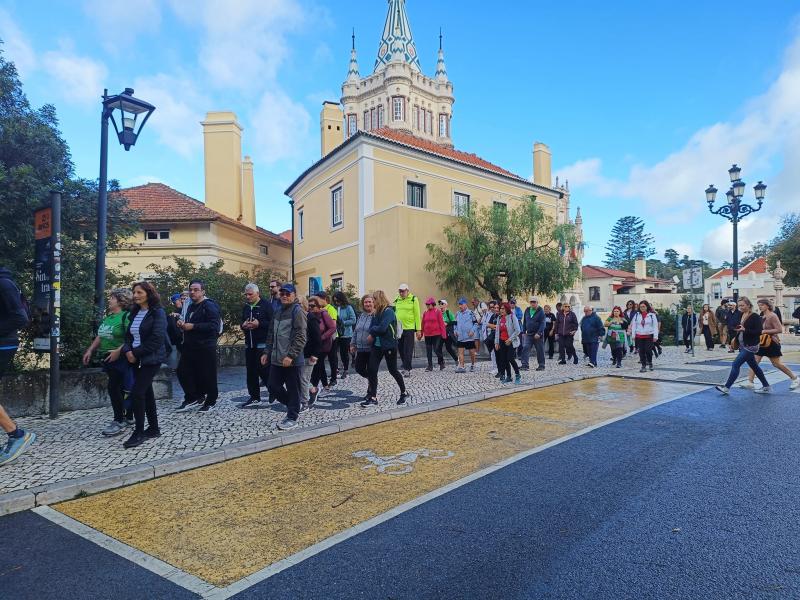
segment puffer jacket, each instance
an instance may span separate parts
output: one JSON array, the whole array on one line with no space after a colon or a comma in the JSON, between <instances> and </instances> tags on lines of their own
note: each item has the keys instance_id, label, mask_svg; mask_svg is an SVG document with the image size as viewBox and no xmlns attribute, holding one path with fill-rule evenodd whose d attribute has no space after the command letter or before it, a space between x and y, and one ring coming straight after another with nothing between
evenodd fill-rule
<instances>
[{"instance_id":1,"label":"puffer jacket","mask_svg":"<svg viewBox=\"0 0 800 600\"><path fill-rule=\"evenodd\" d=\"M161 306L149 309L139 326L140 346L133 348L133 337L130 328L139 312L139 306L135 305L130 312L130 319L127 326L123 348L123 352L132 351L139 364L145 366L162 364L166 360L167 318L164 310Z\"/></svg>"},{"instance_id":2,"label":"puffer jacket","mask_svg":"<svg viewBox=\"0 0 800 600\"><path fill-rule=\"evenodd\" d=\"M373 319L373 315L363 312L359 316L355 326L353 336L351 341L351 345L356 347L356 352L369 352L372 346L372 343L368 341L369 332Z\"/></svg>"},{"instance_id":3,"label":"puffer jacket","mask_svg":"<svg viewBox=\"0 0 800 600\"><path fill-rule=\"evenodd\" d=\"M556 335L563 337L573 337L579 328L578 320L576 314L572 311L571 311L565 315L563 311L558 313L556 324Z\"/></svg>"},{"instance_id":4,"label":"puffer jacket","mask_svg":"<svg viewBox=\"0 0 800 600\"><path fill-rule=\"evenodd\" d=\"M473 312L469 310L459 310L456 314L456 321L455 332L456 338L459 342L478 341L479 327Z\"/></svg>"},{"instance_id":5,"label":"puffer jacket","mask_svg":"<svg viewBox=\"0 0 800 600\"><path fill-rule=\"evenodd\" d=\"M583 318L580 323L580 326L583 342L595 342L601 337L605 335L605 329L599 316L594 311L591 314Z\"/></svg>"}]
</instances>

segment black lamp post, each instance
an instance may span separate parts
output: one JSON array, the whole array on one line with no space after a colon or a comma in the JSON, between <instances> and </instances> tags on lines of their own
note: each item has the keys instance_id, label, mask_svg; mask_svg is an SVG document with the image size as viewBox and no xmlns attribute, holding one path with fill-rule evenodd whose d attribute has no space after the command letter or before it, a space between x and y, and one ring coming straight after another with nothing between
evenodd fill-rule
<instances>
[{"instance_id":1,"label":"black lamp post","mask_svg":"<svg viewBox=\"0 0 800 600\"><path fill-rule=\"evenodd\" d=\"M103 317L105 308L106 256L107 224L108 201L107 195L108 145L108 120L113 123L119 142L128 151L135 143L142 128L154 110L154 106L133 96L134 92L133 88L126 88L121 94L109 96L104 89L101 122L101 145L99 186L96 261L95 299L95 331ZM120 127L114 117L114 110L119 110Z\"/></svg>"},{"instance_id":2,"label":"black lamp post","mask_svg":"<svg viewBox=\"0 0 800 600\"><path fill-rule=\"evenodd\" d=\"M709 211L713 214L720 215L732 222L733 226L733 265L732 263L734 301L738 301L738 278L739 274L738 253L738 223L744 217L750 214L761 210L767 186L760 181L754 187L754 194L757 201L757 208L742 202L746 184L741 179L741 168L735 164L728 170L731 182L731 187L726 193L727 204L715 209L714 205L718 191L712 183L705 191Z\"/></svg>"}]
</instances>

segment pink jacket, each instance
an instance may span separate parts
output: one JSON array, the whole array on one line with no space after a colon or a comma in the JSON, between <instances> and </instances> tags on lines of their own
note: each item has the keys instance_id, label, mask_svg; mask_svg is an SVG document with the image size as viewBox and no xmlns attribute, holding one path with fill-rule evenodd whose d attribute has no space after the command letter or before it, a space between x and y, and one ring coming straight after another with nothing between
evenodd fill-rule
<instances>
[{"instance_id":1,"label":"pink jacket","mask_svg":"<svg viewBox=\"0 0 800 600\"><path fill-rule=\"evenodd\" d=\"M323 309L319 311L320 321L320 326L322 346L322 351L326 353L330 352L333 344L333 338L336 331L336 324L334 323L327 310Z\"/></svg>"},{"instance_id":2,"label":"pink jacket","mask_svg":"<svg viewBox=\"0 0 800 600\"><path fill-rule=\"evenodd\" d=\"M422 332L425 337L434 337L438 336L443 338L447 338L447 334L442 312L436 308L426 310L422 315Z\"/></svg>"}]
</instances>

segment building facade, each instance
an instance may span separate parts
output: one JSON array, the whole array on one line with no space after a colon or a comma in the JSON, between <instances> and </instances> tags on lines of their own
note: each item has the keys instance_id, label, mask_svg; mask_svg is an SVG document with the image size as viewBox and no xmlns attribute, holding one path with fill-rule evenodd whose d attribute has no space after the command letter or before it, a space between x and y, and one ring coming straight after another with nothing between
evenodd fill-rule
<instances>
[{"instance_id":1,"label":"building facade","mask_svg":"<svg viewBox=\"0 0 800 600\"><path fill-rule=\"evenodd\" d=\"M783 270L783 277L777 278L774 270L770 271L767 261L764 257L753 260L740 269L738 282L736 286L740 296L747 296L753 301L759 298L766 298L779 305L786 321L800 303L800 287L785 287L782 281L786 274ZM729 299L733 297L734 282L732 269L722 269L705 280L705 301L713 305L717 305L724 299Z\"/></svg>"},{"instance_id":2,"label":"building facade","mask_svg":"<svg viewBox=\"0 0 800 600\"><path fill-rule=\"evenodd\" d=\"M436 75L431 79L422 74L404 0L391 0L373 74L360 77L355 47L351 52L350 66L340 102L325 102L320 116L322 158L299 176L286 192L293 202L293 236L295 247L295 278L303 294L332 285L352 285L361 293L381 288L391 294L400 283L408 283L416 294L444 296L433 274L424 269L430 258L425 245L445 242L443 229L470 207L505 205L510 209L533 194L544 211L558 223L569 223L570 199L568 186L552 185L551 158L547 145L536 142L533 151L534 179L530 181L473 154L455 149L452 142L453 87L447 78L441 41ZM566 294L580 303L580 286Z\"/></svg>"},{"instance_id":3,"label":"building facade","mask_svg":"<svg viewBox=\"0 0 800 600\"><path fill-rule=\"evenodd\" d=\"M673 281L652 277L648 277L646 271L646 262L643 258L635 262L635 272L631 272L595 266L587 265L582 267L582 274L584 298L587 304L599 312L609 312L616 306L624 307L628 300L640 301L647 300L656 308L670 308L671 304L680 302L682 295L677 292L677 285Z\"/></svg>"}]
</instances>

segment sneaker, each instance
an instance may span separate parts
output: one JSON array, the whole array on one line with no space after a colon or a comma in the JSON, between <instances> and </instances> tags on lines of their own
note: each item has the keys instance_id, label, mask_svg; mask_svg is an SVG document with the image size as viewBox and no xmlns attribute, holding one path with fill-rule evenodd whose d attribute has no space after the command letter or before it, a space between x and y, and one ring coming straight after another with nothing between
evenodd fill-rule
<instances>
[{"instance_id":1,"label":"sneaker","mask_svg":"<svg viewBox=\"0 0 800 600\"><path fill-rule=\"evenodd\" d=\"M198 411L199 414L205 414L205 415L209 414L215 410L216 408L215 404L204 404Z\"/></svg>"},{"instance_id":2,"label":"sneaker","mask_svg":"<svg viewBox=\"0 0 800 600\"><path fill-rule=\"evenodd\" d=\"M596 365L594 363L590 362L586 365L590 368L596 368Z\"/></svg>"},{"instance_id":3,"label":"sneaker","mask_svg":"<svg viewBox=\"0 0 800 600\"><path fill-rule=\"evenodd\" d=\"M9 437L6 447L0 454L0 465L7 464L15 460L28 449L28 447L36 440L36 434L32 432L23 432L22 437L13 438Z\"/></svg>"},{"instance_id":4,"label":"sneaker","mask_svg":"<svg viewBox=\"0 0 800 600\"><path fill-rule=\"evenodd\" d=\"M466 373L466 369L463 367L457 367L454 372L457 373Z\"/></svg>"},{"instance_id":5,"label":"sneaker","mask_svg":"<svg viewBox=\"0 0 800 600\"><path fill-rule=\"evenodd\" d=\"M310 407L308 403L301 403L301 407L299 412L301 413L301 414L309 411L310 409Z\"/></svg>"},{"instance_id":6,"label":"sneaker","mask_svg":"<svg viewBox=\"0 0 800 600\"><path fill-rule=\"evenodd\" d=\"M654 371L654 369L653 365L649 365L648 368L650 372Z\"/></svg>"},{"instance_id":7,"label":"sneaker","mask_svg":"<svg viewBox=\"0 0 800 600\"><path fill-rule=\"evenodd\" d=\"M573 364L577 365L578 363L579 365L579 360L577 356L575 357L574 358Z\"/></svg>"},{"instance_id":8,"label":"sneaker","mask_svg":"<svg viewBox=\"0 0 800 600\"><path fill-rule=\"evenodd\" d=\"M398 406L402 406L406 405L407 401L411 396L409 393L405 392L400 394L400 396L396 403Z\"/></svg>"},{"instance_id":9,"label":"sneaker","mask_svg":"<svg viewBox=\"0 0 800 600\"><path fill-rule=\"evenodd\" d=\"M117 422L119 421L112 420L107 427L102 430L101 434L105 436L112 437L117 435L126 430L129 426L127 421Z\"/></svg>"},{"instance_id":10,"label":"sneaker","mask_svg":"<svg viewBox=\"0 0 800 600\"><path fill-rule=\"evenodd\" d=\"M471 364L469 370L470 372L474 372L475 370L475 365L473 364Z\"/></svg>"},{"instance_id":11,"label":"sneaker","mask_svg":"<svg viewBox=\"0 0 800 600\"><path fill-rule=\"evenodd\" d=\"M535 371L539 372L544 371L546 370L544 365L541 365L535 369L537 370Z\"/></svg>"},{"instance_id":12,"label":"sneaker","mask_svg":"<svg viewBox=\"0 0 800 600\"><path fill-rule=\"evenodd\" d=\"M773 393L771 387L767 386L766 387L762 387L757 389L753 389L754 393L761 394L769 394Z\"/></svg>"},{"instance_id":13,"label":"sneaker","mask_svg":"<svg viewBox=\"0 0 800 600\"><path fill-rule=\"evenodd\" d=\"M317 392L310 392L309 396L308 405L309 407L313 406L317 399L319 394L319 390L315 391Z\"/></svg>"},{"instance_id":14,"label":"sneaker","mask_svg":"<svg viewBox=\"0 0 800 600\"><path fill-rule=\"evenodd\" d=\"M492 375L496 377L498 376L498 370L496 369L492 369L491 372Z\"/></svg>"},{"instance_id":15,"label":"sneaker","mask_svg":"<svg viewBox=\"0 0 800 600\"><path fill-rule=\"evenodd\" d=\"M279 430L284 430L284 431L293 429L297 427L297 421L288 418L288 417L280 421L277 426Z\"/></svg>"},{"instance_id":16,"label":"sneaker","mask_svg":"<svg viewBox=\"0 0 800 600\"><path fill-rule=\"evenodd\" d=\"M331 395L331 390L328 388L323 387L323 388L318 391L318 395L317 398L322 398Z\"/></svg>"},{"instance_id":17,"label":"sneaker","mask_svg":"<svg viewBox=\"0 0 800 600\"><path fill-rule=\"evenodd\" d=\"M378 402L376 398L367 398L359 404L361 407L366 408L370 406L377 406Z\"/></svg>"},{"instance_id":18,"label":"sneaker","mask_svg":"<svg viewBox=\"0 0 800 600\"><path fill-rule=\"evenodd\" d=\"M127 417L126 415L125 420L125 422L127 426L131 427L135 425L135 418L133 417Z\"/></svg>"},{"instance_id":19,"label":"sneaker","mask_svg":"<svg viewBox=\"0 0 800 600\"><path fill-rule=\"evenodd\" d=\"M427 372L431 372L433 371L433 367L431 366L429 366L425 368L426 373Z\"/></svg>"},{"instance_id":20,"label":"sneaker","mask_svg":"<svg viewBox=\"0 0 800 600\"><path fill-rule=\"evenodd\" d=\"M445 370L445 363L444 365L443 363L439 365L439 369L440 371Z\"/></svg>"},{"instance_id":21,"label":"sneaker","mask_svg":"<svg viewBox=\"0 0 800 600\"><path fill-rule=\"evenodd\" d=\"M745 381L737 385L737 387L745 389L751 389L751 390L755 388L754 383L749 381Z\"/></svg>"},{"instance_id":22,"label":"sneaker","mask_svg":"<svg viewBox=\"0 0 800 600\"><path fill-rule=\"evenodd\" d=\"M528 371L530 370L529 365L522 365L521 367L520 365L520 370L523 371Z\"/></svg>"},{"instance_id":23,"label":"sneaker","mask_svg":"<svg viewBox=\"0 0 800 600\"><path fill-rule=\"evenodd\" d=\"M724 395L728 395L730 391L729 388L721 385L714 386L720 393Z\"/></svg>"},{"instance_id":24,"label":"sneaker","mask_svg":"<svg viewBox=\"0 0 800 600\"><path fill-rule=\"evenodd\" d=\"M622 368L622 364L621 363L617 363L616 366L616 368Z\"/></svg>"},{"instance_id":25,"label":"sneaker","mask_svg":"<svg viewBox=\"0 0 800 600\"><path fill-rule=\"evenodd\" d=\"M639 372L642 373L646 373L647 371L646 367L642 366L644 367L641 367Z\"/></svg>"},{"instance_id":26,"label":"sneaker","mask_svg":"<svg viewBox=\"0 0 800 600\"><path fill-rule=\"evenodd\" d=\"M501 373L497 372L496 372L494 376L495 378L502 379L504 377Z\"/></svg>"},{"instance_id":27,"label":"sneaker","mask_svg":"<svg viewBox=\"0 0 800 600\"><path fill-rule=\"evenodd\" d=\"M261 398L249 398L247 401L239 405L239 408L248 408L260 406L261 402Z\"/></svg>"},{"instance_id":28,"label":"sneaker","mask_svg":"<svg viewBox=\"0 0 800 600\"><path fill-rule=\"evenodd\" d=\"M276 400L276 397L272 394L270 394L268 398L268 400L269 404L273 404Z\"/></svg>"},{"instance_id":29,"label":"sneaker","mask_svg":"<svg viewBox=\"0 0 800 600\"><path fill-rule=\"evenodd\" d=\"M329 382L329 388L335 387L337 384L337 380L335 379L331 379Z\"/></svg>"},{"instance_id":30,"label":"sneaker","mask_svg":"<svg viewBox=\"0 0 800 600\"><path fill-rule=\"evenodd\" d=\"M559 360L557 364L562 365L566 365L566 361L564 360Z\"/></svg>"},{"instance_id":31,"label":"sneaker","mask_svg":"<svg viewBox=\"0 0 800 600\"><path fill-rule=\"evenodd\" d=\"M344 380L345 379L347 378L348 372L349 371L345 370L341 372L340 379Z\"/></svg>"},{"instance_id":32,"label":"sneaker","mask_svg":"<svg viewBox=\"0 0 800 600\"><path fill-rule=\"evenodd\" d=\"M797 389L800 385L800 377L797 377L791 381L789 388L792 390Z\"/></svg>"},{"instance_id":33,"label":"sneaker","mask_svg":"<svg viewBox=\"0 0 800 600\"><path fill-rule=\"evenodd\" d=\"M128 440L123 443L123 447L127 449L137 447L144 443L146 439L143 433L139 432L134 432Z\"/></svg>"},{"instance_id":34,"label":"sneaker","mask_svg":"<svg viewBox=\"0 0 800 600\"><path fill-rule=\"evenodd\" d=\"M198 408L202 405L201 401L197 400L184 400L184 402L177 408L175 412L181 413L185 412L189 412Z\"/></svg>"},{"instance_id":35,"label":"sneaker","mask_svg":"<svg viewBox=\"0 0 800 600\"><path fill-rule=\"evenodd\" d=\"M514 383L518 385L522 383L521 375L516 375L514 382Z\"/></svg>"},{"instance_id":36,"label":"sneaker","mask_svg":"<svg viewBox=\"0 0 800 600\"><path fill-rule=\"evenodd\" d=\"M146 439L152 439L157 438L161 436L161 432L159 428L155 428L151 426L144 430L143 435Z\"/></svg>"}]
</instances>

